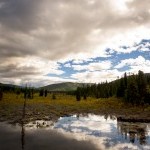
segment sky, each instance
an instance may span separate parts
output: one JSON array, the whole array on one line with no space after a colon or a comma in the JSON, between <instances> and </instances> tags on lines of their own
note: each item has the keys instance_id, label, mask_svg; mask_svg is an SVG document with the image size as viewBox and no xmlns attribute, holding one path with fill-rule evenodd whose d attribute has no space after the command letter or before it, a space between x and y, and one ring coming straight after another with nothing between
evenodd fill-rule
<instances>
[{"instance_id":1,"label":"sky","mask_svg":"<svg viewBox=\"0 0 150 150\"><path fill-rule=\"evenodd\" d=\"M62 82L79 82L98 83L108 81L112 81L123 76L124 72L128 74L137 73L139 69L146 73L150 73L150 4L149 0L0 0L0 82L21 85L29 84L37 87L50 84Z\"/></svg>"}]
</instances>

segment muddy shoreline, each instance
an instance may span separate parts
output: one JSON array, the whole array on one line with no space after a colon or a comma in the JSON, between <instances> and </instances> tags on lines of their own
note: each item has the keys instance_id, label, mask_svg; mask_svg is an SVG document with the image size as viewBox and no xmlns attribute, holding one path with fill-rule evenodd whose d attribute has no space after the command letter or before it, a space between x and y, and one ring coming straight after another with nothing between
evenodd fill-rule
<instances>
[{"instance_id":1,"label":"muddy shoreline","mask_svg":"<svg viewBox=\"0 0 150 150\"><path fill-rule=\"evenodd\" d=\"M29 100L26 101L26 104L24 104L25 100L21 94L18 98L15 94L7 93L6 92L2 101L0 101L0 121L6 121L12 123L23 123L21 122L27 123L31 121L40 120L46 120L57 121L59 117L72 115L77 114L81 114L86 115L90 113L93 114L100 115L104 115L106 116L111 115L117 117L118 122L119 121L130 122L143 122L150 123L150 107L149 105L141 106L134 106L130 104L126 104L122 99L112 98L114 97L107 99L98 99L90 98L90 97L86 100L82 100L79 102L77 102L75 97L73 96L67 95L63 95L61 94L56 96L56 100L53 100L49 94L46 98L44 97L40 97L36 94L33 99Z\"/></svg>"},{"instance_id":2,"label":"muddy shoreline","mask_svg":"<svg viewBox=\"0 0 150 150\"><path fill-rule=\"evenodd\" d=\"M37 105L27 105L25 109L24 119L22 116L23 114L22 110L23 110L22 106L16 107L14 107L14 110L10 113L5 112L5 110L1 111L0 116L0 121L6 121L12 124L18 123L21 124L22 122L27 123L31 121L40 120L45 120L45 121L49 120L55 122L57 121L59 117L68 116L76 114L81 114L86 116L86 115L90 113L92 114L109 116L115 116L117 119L117 121L128 122L141 122L150 123L150 112L146 111L146 112L142 110L143 111L136 111L132 112L128 109L116 110L111 108L106 110L104 109L95 110L81 109L68 109L64 107L60 108L56 107L52 107L52 106L36 104Z\"/></svg>"}]
</instances>

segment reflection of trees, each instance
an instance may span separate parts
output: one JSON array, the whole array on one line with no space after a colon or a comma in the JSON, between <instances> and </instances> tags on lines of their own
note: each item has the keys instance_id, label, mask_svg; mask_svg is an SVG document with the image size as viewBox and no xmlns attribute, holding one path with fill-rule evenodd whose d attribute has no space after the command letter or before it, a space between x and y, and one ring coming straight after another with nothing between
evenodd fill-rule
<instances>
[{"instance_id":1,"label":"reflection of trees","mask_svg":"<svg viewBox=\"0 0 150 150\"><path fill-rule=\"evenodd\" d=\"M110 119L112 120L116 120L116 117L112 115L110 115Z\"/></svg>"},{"instance_id":2,"label":"reflection of trees","mask_svg":"<svg viewBox=\"0 0 150 150\"><path fill-rule=\"evenodd\" d=\"M145 136L146 132L146 128L142 129L144 128L139 128L138 131L137 135L140 143L141 145L146 144L146 134Z\"/></svg>"},{"instance_id":3,"label":"reflection of trees","mask_svg":"<svg viewBox=\"0 0 150 150\"><path fill-rule=\"evenodd\" d=\"M77 114L76 117L79 121L80 114Z\"/></svg>"},{"instance_id":4,"label":"reflection of trees","mask_svg":"<svg viewBox=\"0 0 150 150\"><path fill-rule=\"evenodd\" d=\"M108 118L108 114L105 114L104 117L107 121Z\"/></svg>"},{"instance_id":5,"label":"reflection of trees","mask_svg":"<svg viewBox=\"0 0 150 150\"><path fill-rule=\"evenodd\" d=\"M21 129L21 140L22 150L24 150L25 140L25 130L23 121L22 120Z\"/></svg>"},{"instance_id":6,"label":"reflection of trees","mask_svg":"<svg viewBox=\"0 0 150 150\"><path fill-rule=\"evenodd\" d=\"M124 138L127 139L129 138L130 142L135 143L135 139L136 140L142 145L146 144L147 143L146 139L147 141L146 137L147 131L146 126L147 128L146 124L129 123L127 123L129 122L117 122L118 128Z\"/></svg>"},{"instance_id":7,"label":"reflection of trees","mask_svg":"<svg viewBox=\"0 0 150 150\"><path fill-rule=\"evenodd\" d=\"M26 99L25 97L23 108L22 114L21 127L21 142L22 150L24 150L25 140L25 133L24 120L25 116L26 104Z\"/></svg>"},{"instance_id":8,"label":"reflection of trees","mask_svg":"<svg viewBox=\"0 0 150 150\"><path fill-rule=\"evenodd\" d=\"M109 118L112 120L116 120L116 117L112 115L105 114L104 117L106 120Z\"/></svg>"}]
</instances>

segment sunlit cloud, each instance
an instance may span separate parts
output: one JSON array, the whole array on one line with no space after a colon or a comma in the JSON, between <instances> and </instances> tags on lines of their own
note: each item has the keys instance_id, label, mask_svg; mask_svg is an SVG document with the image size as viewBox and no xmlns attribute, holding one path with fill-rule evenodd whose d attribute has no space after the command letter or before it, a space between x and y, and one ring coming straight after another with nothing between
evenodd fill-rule
<instances>
[{"instance_id":1,"label":"sunlit cloud","mask_svg":"<svg viewBox=\"0 0 150 150\"><path fill-rule=\"evenodd\" d=\"M109 81L109 82L114 80L123 75L123 72L120 72L116 69L112 70L109 70L95 71L92 72L88 71L76 73L71 75L72 78L77 80L78 82L93 83L97 83Z\"/></svg>"},{"instance_id":2,"label":"sunlit cloud","mask_svg":"<svg viewBox=\"0 0 150 150\"><path fill-rule=\"evenodd\" d=\"M117 68L121 68L125 66L129 66L131 68L126 72L135 73L136 73L140 70L146 72L144 73L149 73L150 67L150 60L147 60L141 56L136 57L138 58L132 59L133 58L122 60L121 63L120 63L116 66L114 67Z\"/></svg>"},{"instance_id":3,"label":"sunlit cloud","mask_svg":"<svg viewBox=\"0 0 150 150\"><path fill-rule=\"evenodd\" d=\"M80 71L85 70L92 71L96 71L100 70L98 71L106 69L110 69L111 67L112 66L110 61L103 61L101 62L94 62L90 63L87 65L72 65L73 69L76 70Z\"/></svg>"},{"instance_id":4,"label":"sunlit cloud","mask_svg":"<svg viewBox=\"0 0 150 150\"><path fill-rule=\"evenodd\" d=\"M150 39L150 21L149 0L118 0L116 3L116 0L104 0L106 1L98 0L78 0L74 1L60 0L28 0L24 1L14 0L1 0L0 4L0 76L2 81L12 82L20 80L24 82L22 75L26 76L26 80L30 77L35 78L39 76L41 77L41 81L44 79L46 74L52 74L62 79L64 78L63 74L67 75L67 70L58 65L61 64L71 61L70 66L66 64L66 68L75 69L76 73L79 73L79 66L76 65L84 64L84 67L89 71L94 71L97 65L99 72L101 68L98 63L95 66L85 67L85 63L96 63L95 59L98 57L104 58L111 62L113 60L110 60L114 53L119 54L130 54L137 51L145 52L149 52L149 45L140 47L137 44L143 39ZM101 69L110 70L107 64ZM107 52L107 48L111 48L111 51ZM126 45L126 49L121 47ZM70 74L75 74L75 72L71 72Z\"/></svg>"}]
</instances>

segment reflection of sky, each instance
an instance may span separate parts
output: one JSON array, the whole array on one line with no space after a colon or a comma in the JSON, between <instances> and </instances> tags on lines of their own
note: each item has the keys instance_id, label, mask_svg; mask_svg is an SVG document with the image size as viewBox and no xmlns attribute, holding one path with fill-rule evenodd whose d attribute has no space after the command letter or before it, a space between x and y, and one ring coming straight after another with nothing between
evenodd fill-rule
<instances>
[{"instance_id":1,"label":"reflection of sky","mask_svg":"<svg viewBox=\"0 0 150 150\"><path fill-rule=\"evenodd\" d=\"M59 122L55 123L54 128L57 129L64 134L67 134L79 140L84 140L82 139L93 141L97 146L102 147L103 144L103 149L121 149L119 148L128 149L142 149L149 150L150 144L150 139L149 128L146 129L148 130L147 133L146 137L147 139L147 145L140 145L138 139L135 138L135 142L132 144L130 141L129 134L127 134L127 138L124 137L119 130L118 124L116 119L111 120L109 116L107 119L107 121L103 116L91 115L85 116L81 116L73 115L75 116L67 117L62 117L57 121Z\"/></svg>"},{"instance_id":2,"label":"reflection of sky","mask_svg":"<svg viewBox=\"0 0 150 150\"><path fill-rule=\"evenodd\" d=\"M28 140L28 135L33 136L32 139L36 139L35 142L40 138L40 142L39 143L43 144L42 142L47 142L44 144L49 145L50 141L55 144L56 138L57 140L56 144L60 140L59 138L60 136L64 137L62 138L64 145L69 140L74 140L74 139L80 143L89 143L89 142L96 146L98 149L117 150L150 150L150 124L146 123L135 123L117 122L116 118L113 116L109 117L89 114L90 115L83 116L85 115L75 115L68 117L60 117L56 123L54 123L51 121L37 120L24 125L24 130L26 139L29 143L30 139L30 137ZM8 144L12 140L9 138L13 136L13 137L17 142L20 137L21 128L18 126L7 125L6 123L0 123L0 131L1 135L3 135L7 136L7 138L2 140L7 140ZM140 145L140 139L139 135L143 135L141 134L145 133L146 140L146 144ZM130 142L131 134L130 136L129 132L136 132L134 143ZM13 134L15 133L16 137L15 139ZM145 131L141 133L140 134L141 131ZM19 131L19 135L18 137L18 133ZM47 140L50 138L51 140ZM44 139L43 141L41 140ZM27 146L29 145L24 145Z\"/></svg>"},{"instance_id":3,"label":"reflection of sky","mask_svg":"<svg viewBox=\"0 0 150 150\"><path fill-rule=\"evenodd\" d=\"M74 116L70 117L61 117L55 125L55 128L61 128L65 130L65 131L74 132L81 132L85 133L90 134L92 135L97 133L101 135L105 133L107 134L112 133L117 130L117 123L115 119L114 121L108 118L107 120L103 117L102 116L90 115L86 117L82 116L78 118L75 114Z\"/></svg>"},{"instance_id":4,"label":"reflection of sky","mask_svg":"<svg viewBox=\"0 0 150 150\"><path fill-rule=\"evenodd\" d=\"M41 124L39 128L33 128L31 127L35 127L35 122L33 122L29 124L24 127L19 126L18 124L14 125L9 124L5 122L0 122L0 150L13 150L11 149L18 150L68 150L68 146L70 150L97 150L95 146L95 145L90 142L86 141L81 141L75 140L71 138L67 138L64 134L58 133L57 130L50 129L49 127L44 127L42 119L41 121L37 120L38 124Z\"/></svg>"}]
</instances>

